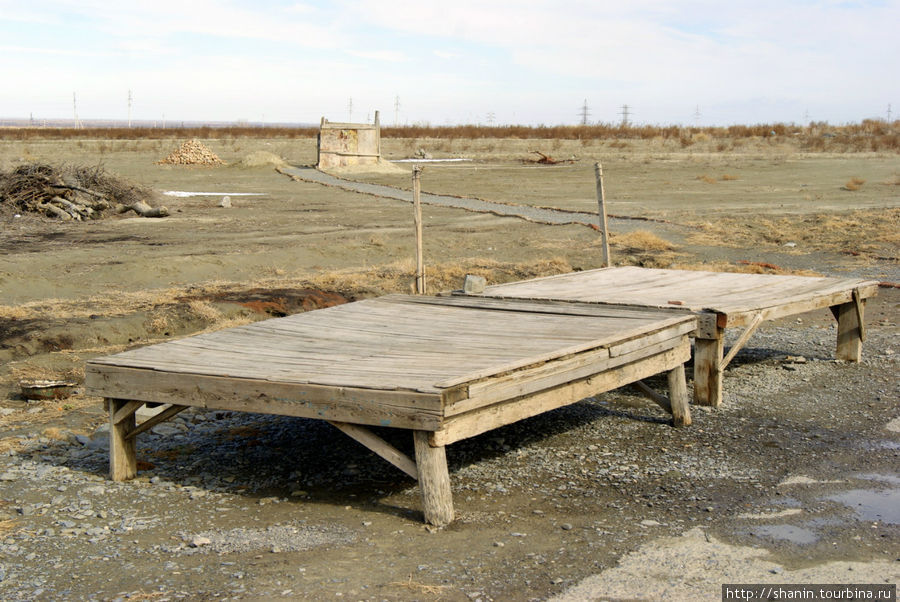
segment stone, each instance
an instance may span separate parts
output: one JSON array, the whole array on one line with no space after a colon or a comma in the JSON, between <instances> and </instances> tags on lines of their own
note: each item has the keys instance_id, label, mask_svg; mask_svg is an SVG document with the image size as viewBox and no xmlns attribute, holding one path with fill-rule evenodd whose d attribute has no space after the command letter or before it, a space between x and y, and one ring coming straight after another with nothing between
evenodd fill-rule
<instances>
[{"instance_id":1,"label":"stone","mask_svg":"<svg viewBox=\"0 0 900 602\"><path fill-rule=\"evenodd\" d=\"M196 535L191 539L190 546L196 548L209 545L213 542L207 537L199 535Z\"/></svg>"},{"instance_id":2,"label":"stone","mask_svg":"<svg viewBox=\"0 0 900 602\"><path fill-rule=\"evenodd\" d=\"M231 208L232 206L232 202L230 196L224 196L219 203L218 206L222 208Z\"/></svg>"},{"instance_id":3,"label":"stone","mask_svg":"<svg viewBox=\"0 0 900 602\"><path fill-rule=\"evenodd\" d=\"M483 276L471 275L466 275L464 280L463 291L467 294L479 294L484 292L486 284L486 280Z\"/></svg>"}]
</instances>

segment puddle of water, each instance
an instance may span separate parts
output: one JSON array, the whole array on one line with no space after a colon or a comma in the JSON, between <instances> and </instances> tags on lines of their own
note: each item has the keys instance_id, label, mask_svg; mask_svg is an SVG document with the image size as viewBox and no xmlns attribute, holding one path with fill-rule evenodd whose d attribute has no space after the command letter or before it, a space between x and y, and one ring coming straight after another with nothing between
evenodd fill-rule
<instances>
[{"instance_id":1,"label":"puddle of water","mask_svg":"<svg viewBox=\"0 0 900 602\"><path fill-rule=\"evenodd\" d=\"M786 524L779 524L775 525L765 525L753 528L751 533L758 537L765 537L787 541L800 545L806 545L815 543L819 538L815 532L804 528Z\"/></svg>"},{"instance_id":2,"label":"puddle of water","mask_svg":"<svg viewBox=\"0 0 900 602\"><path fill-rule=\"evenodd\" d=\"M894 475L889 475L874 473L864 473L855 475L857 478L865 480L883 482L889 483L900 486L900 476Z\"/></svg>"},{"instance_id":3,"label":"puddle of water","mask_svg":"<svg viewBox=\"0 0 900 602\"><path fill-rule=\"evenodd\" d=\"M876 521L891 524L900 524L900 489L877 490L873 489L857 489L829 496L826 499L843 504L851 508L859 520Z\"/></svg>"},{"instance_id":4,"label":"puddle of water","mask_svg":"<svg viewBox=\"0 0 900 602\"><path fill-rule=\"evenodd\" d=\"M162 194L168 196L179 197L184 198L196 196L265 196L267 193L253 193L231 192L200 192L178 191L163 191Z\"/></svg>"}]
</instances>

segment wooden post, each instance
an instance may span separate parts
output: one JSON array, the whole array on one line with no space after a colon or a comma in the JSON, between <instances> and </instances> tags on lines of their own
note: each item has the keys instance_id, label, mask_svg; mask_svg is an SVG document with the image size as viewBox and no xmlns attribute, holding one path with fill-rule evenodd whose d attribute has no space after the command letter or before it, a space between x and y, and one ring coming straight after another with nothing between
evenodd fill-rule
<instances>
[{"instance_id":1,"label":"wooden post","mask_svg":"<svg viewBox=\"0 0 900 602\"><path fill-rule=\"evenodd\" d=\"M449 475L446 459L445 446L432 447L429 442L429 431L414 430L414 443L420 490L422 495L424 516L426 522L436 526L445 526L452 522L454 515Z\"/></svg>"},{"instance_id":2,"label":"wooden post","mask_svg":"<svg viewBox=\"0 0 900 602\"><path fill-rule=\"evenodd\" d=\"M668 372L669 403L670 403L674 426L689 426L692 422L688 401L684 364L680 364Z\"/></svg>"},{"instance_id":3,"label":"wooden post","mask_svg":"<svg viewBox=\"0 0 900 602\"><path fill-rule=\"evenodd\" d=\"M709 339L697 337L694 344L694 401L700 405L717 407L722 403L723 393L723 385L722 381L723 371L722 365L724 328L717 328L715 338Z\"/></svg>"},{"instance_id":4,"label":"wooden post","mask_svg":"<svg viewBox=\"0 0 900 602\"><path fill-rule=\"evenodd\" d=\"M600 162L596 162L595 165L596 190L597 189L599 225L602 239L602 267L608 267L611 265L610 260L609 237L607 217L605 205L605 192L604 188L602 166Z\"/></svg>"},{"instance_id":5,"label":"wooden post","mask_svg":"<svg viewBox=\"0 0 900 602\"><path fill-rule=\"evenodd\" d=\"M865 299L859 299L858 302L851 302L832 307L831 309L837 321L837 336L836 359L857 362L861 361L864 312L863 313Z\"/></svg>"},{"instance_id":6,"label":"wooden post","mask_svg":"<svg viewBox=\"0 0 900 602\"><path fill-rule=\"evenodd\" d=\"M136 438L128 437L129 433L134 430L136 425L135 416L136 408L130 407L125 416L116 414L131 403L127 401L116 399L107 399L109 415L110 459L110 478L115 481L121 481L130 479L136 476L137 472L136 449Z\"/></svg>"},{"instance_id":7,"label":"wooden post","mask_svg":"<svg viewBox=\"0 0 900 602\"><path fill-rule=\"evenodd\" d=\"M422 227L422 217L420 197L420 175L422 170L421 166L416 165L413 170L413 186L414 216L416 247L416 272L415 289L417 294L422 295L426 294L426 289L423 254Z\"/></svg>"},{"instance_id":8,"label":"wooden post","mask_svg":"<svg viewBox=\"0 0 900 602\"><path fill-rule=\"evenodd\" d=\"M376 141L376 153L380 162L381 156L381 142L380 113L377 109L375 112L374 121Z\"/></svg>"}]
</instances>

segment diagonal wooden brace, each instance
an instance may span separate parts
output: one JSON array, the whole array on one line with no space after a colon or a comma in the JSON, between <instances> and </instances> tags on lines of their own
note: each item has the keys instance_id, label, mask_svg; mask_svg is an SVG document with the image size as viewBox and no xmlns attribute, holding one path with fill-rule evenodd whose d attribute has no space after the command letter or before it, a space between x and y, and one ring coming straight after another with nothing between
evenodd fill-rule
<instances>
[{"instance_id":1,"label":"diagonal wooden brace","mask_svg":"<svg viewBox=\"0 0 900 602\"><path fill-rule=\"evenodd\" d=\"M657 392L641 381L631 383L643 394L673 416L673 426L689 426L692 422L688 401L686 384L683 364L669 370L668 375L669 397L665 396Z\"/></svg>"},{"instance_id":2,"label":"diagonal wooden brace","mask_svg":"<svg viewBox=\"0 0 900 602\"><path fill-rule=\"evenodd\" d=\"M167 420L173 417L182 411L188 408L188 406L176 405L174 404L161 412L157 415L150 418L134 428L134 429L125 435L126 440L132 439L138 435L152 428L158 424Z\"/></svg>"},{"instance_id":3,"label":"diagonal wooden brace","mask_svg":"<svg viewBox=\"0 0 900 602\"><path fill-rule=\"evenodd\" d=\"M366 428L355 424L332 421L327 421L332 425L340 430L378 455L413 478L419 480L419 475L416 464L413 460Z\"/></svg>"},{"instance_id":4,"label":"diagonal wooden brace","mask_svg":"<svg viewBox=\"0 0 900 602\"><path fill-rule=\"evenodd\" d=\"M758 328L763 321L763 315L761 312L756 314L746 328L721 362L720 369L724 370L730 362L743 347Z\"/></svg>"}]
</instances>

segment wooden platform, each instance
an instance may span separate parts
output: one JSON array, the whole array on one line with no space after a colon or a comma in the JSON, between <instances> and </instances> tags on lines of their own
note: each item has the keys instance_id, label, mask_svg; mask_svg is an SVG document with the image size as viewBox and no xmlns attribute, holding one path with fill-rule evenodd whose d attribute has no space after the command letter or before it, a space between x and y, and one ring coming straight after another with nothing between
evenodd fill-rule
<instances>
[{"instance_id":1,"label":"wooden platform","mask_svg":"<svg viewBox=\"0 0 900 602\"><path fill-rule=\"evenodd\" d=\"M135 436L190 406L306 417L327 420L421 482L426 521L446 525L453 515L444 445L664 372L668 373L669 397L643 388L648 396L672 414L675 425L690 424L683 365L690 355L689 334L697 328L696 317L683 312L651 311L569 302L391 296L314 311L150 346L89 361L86 367L87 394L106 397L110 416L110 469L113 480L129 479L136 474ZM363 425L389 426L414 430L415 462L382 440ZM172 405L157 417L136 427L134 412L147 401Z\"/></svg>"},{"instance_id":2,"label":"wooden platform","mask_svg":"<svg viewBox=\"0 0 900 602\"><path fill-rule=\"evenodd\" d=\"M828 307L838 320L837 358L857 362L861 357L861 345L865 338L864 311L865 299L876 294L878 283L872 280L694 271L629 267L615 267L566 274L487 287L479 296L509 299L546 299L637 307L682 310L698 316L694 356L694 395L697 403L718 406L723 400L722 377L724 369L763 321ZM744 331L727 355L723 355L724 329L744 326Z\"/></svg>"}]
</instances>

